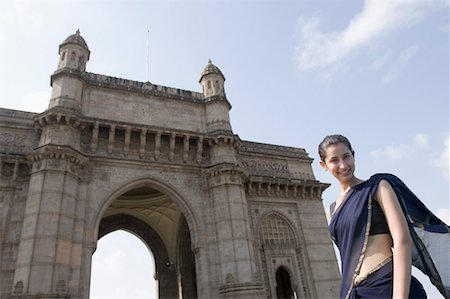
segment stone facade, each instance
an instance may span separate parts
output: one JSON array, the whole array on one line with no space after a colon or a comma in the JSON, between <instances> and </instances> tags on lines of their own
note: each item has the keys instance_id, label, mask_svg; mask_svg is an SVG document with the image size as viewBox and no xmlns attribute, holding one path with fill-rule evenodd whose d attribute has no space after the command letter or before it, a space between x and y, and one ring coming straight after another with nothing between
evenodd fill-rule
<instances>
[{"instance_id":1,"label":"stone facade","mask_svg":"<svg viewBox=\"0 0 450 299\"><path fill-rule=\"evenodd\" d=\"M89 298L91 261L98 239L113 230L124 229L138 235L154 253L160 298L305 298L337 298L340 277L333 249L328 235L321 197L323 191L328 185L317 181L312 173L311 161L304 149L242 141L232 130L229 117L230 104L226 97L224 86L225 78L219 69L209 61L200 77L201 93L85 72L90 50L78 31L60 44L58 66L51 78L52 94L48 109L40 114L0 109L0 298Z\"/></svg>"}]
</instances>

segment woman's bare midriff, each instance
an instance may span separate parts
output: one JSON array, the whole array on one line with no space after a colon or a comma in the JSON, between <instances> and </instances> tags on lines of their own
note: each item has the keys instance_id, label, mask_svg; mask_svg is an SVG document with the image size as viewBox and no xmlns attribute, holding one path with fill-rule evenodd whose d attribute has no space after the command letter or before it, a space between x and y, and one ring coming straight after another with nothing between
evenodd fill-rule
<instances>
[{"instance_id":1,"label":"woman's bare midriff","mask_svg":"<svg viewBox=\"0 0 450 299\"><path fill-rule=\"evenodd\" d=\"M363 261L360 270L359 275L356 276L355 284L357 284L363 280L375 269L392 257L392 240L390 234L380 234L376 235L368 236L368 240Z\"/></svg>"}]
</instances>

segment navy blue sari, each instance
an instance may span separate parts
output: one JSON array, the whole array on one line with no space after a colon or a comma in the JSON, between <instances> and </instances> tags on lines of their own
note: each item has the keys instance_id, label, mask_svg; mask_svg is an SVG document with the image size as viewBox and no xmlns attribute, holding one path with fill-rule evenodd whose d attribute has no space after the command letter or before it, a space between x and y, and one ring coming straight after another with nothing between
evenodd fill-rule
<instances>
[{"instance_id":1,"label":"navy blue sari","mask_svg":"<svg viewBox=\"0 0 450 299\"><path fill-rule=\"evenodd\" d=\"M384 179L391 184L399 200L402 210L405 215L414 244L412 263L429 277L431 281L445 298L449 298L450 288L447 281L444 287L440 275L422 240L418 236L414 228L420 228L428 232L439 233L449 237L450 228L438 218L431 213L424 205L406 186L402 181L392 174L376 174L366 181L352 187L342 203L334 213L329 226L330 232L333 240L339 248L342 265L342 282L340 294L340 298L353 298L355 294L355 288L359 287L362 292L361 284L364 288L365 281L355 287L355 279L359 273L366 247L370 229L372 204L379 182ZM416 280L412 278L411 287L416 287ZM379 294L374 289L373 298L378 298ZM413 294L414 290L410 290L410 299L419 293ZM448 257L444 266L450 267ZM370 295L370 285L365 289ZM383 271L391 272L385 266ZM382 278L370 278L374 281ZM371 298L368 294L365 298Z\"/></svg>"}]
</instances>

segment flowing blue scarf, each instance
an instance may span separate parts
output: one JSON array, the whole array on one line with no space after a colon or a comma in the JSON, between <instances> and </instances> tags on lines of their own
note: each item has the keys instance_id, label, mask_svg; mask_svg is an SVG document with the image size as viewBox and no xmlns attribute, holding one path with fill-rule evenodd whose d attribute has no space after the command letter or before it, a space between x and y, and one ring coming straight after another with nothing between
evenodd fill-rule
<instances>
[{"instance_id":1,"label":"flowing blue scarf","mask_svg":"<svg viewBox=\"0 0 450 299\"><path fill-rule=\"evenodd\" d=\"M340 298L348 298L353 287L361 266L367 243L371 221L372 202L380 180L386 180L391 184L398 198L403 212L407 220L413 243L412 264L418 268L429 277L431 281L445 298L450 298L450 287L449 276L442 279L424 243L415 231L421 230L421 234L436 233L446 237L448 246L450 239L450 228L431 212L425 206L407 187L399 178L390 174L375 174L370 179L351 188L345 199L334 213L329 226L330 233L340 252L342 267L342 280ZM450 251L444 247L444 261L442 261L442 253L439 259L440 266L450 268Z\"/></svg>"}]
</instances>

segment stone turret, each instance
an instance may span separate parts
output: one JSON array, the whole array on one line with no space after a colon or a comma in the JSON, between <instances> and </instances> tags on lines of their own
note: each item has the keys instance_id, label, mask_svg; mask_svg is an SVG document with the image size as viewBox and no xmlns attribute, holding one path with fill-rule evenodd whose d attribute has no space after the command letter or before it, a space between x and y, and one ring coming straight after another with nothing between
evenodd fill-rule
<instances>
[{"instance_id":1,"label":"stone turret","mask_svg":"<svg viewBox=\"0 0 450 299\"><path fill-rule=\"evenodd\" d=\"M86 63L89 59L90 53L89 49L84 39L80 34L78 29L75 34L73 34L66 38L63 42L59 47L59 53L58 70L63 68L67 68L81 71L85 71L86 67Z\"/></svg>"},{"instance_id":2,"label":"stone turret","mask_svg":"<svg viewBox=\"0 0 450 299\"><path fill-rule=\"evenodd\" d=\"M205 99L210 97L215 96L225 97L224 82L225 78L219 68L213 64L210 59L207 65L204 69L201 75L199 82L201 84L203 92Z\"/></svg>"},{"instance_id":3,"label":"stone turret","mask_svg":"<svg viewBox=\"0 0 450 299\"><path fill-rule=\"evenodd\" d=\"M225 78L219 68L216 66L209 60L200 77L199 83L201 84L206 104L206 119L207 129L209 133L218 134L232 134L232 131L229 116L229 111L232 107L226 98L224 87Z\"/></svg>"},{"instance_id":4,"label":"stone turret","mask_svg":"<svg viewBox=\"0 0 450 299\"><path fill-rule=\"evenodd\" d=\"M81 111L81 98L83 87L83 81L81 77L82 73L85 72L86 64L89 59L90 53L89 49L84 39L80 34L78 29L76 33L67 37L59 47L59 59L57 69L51 78L52 94L48 108L59 107L77 111Z\"/></svg>"}]
</instances>

